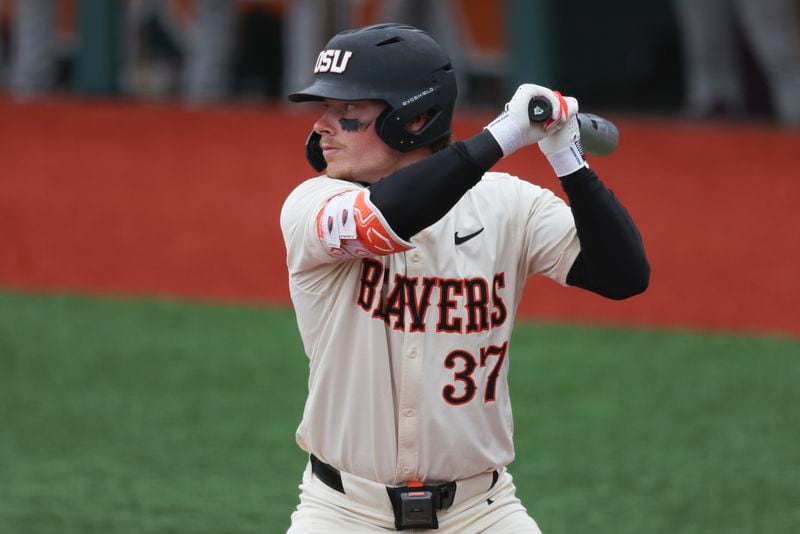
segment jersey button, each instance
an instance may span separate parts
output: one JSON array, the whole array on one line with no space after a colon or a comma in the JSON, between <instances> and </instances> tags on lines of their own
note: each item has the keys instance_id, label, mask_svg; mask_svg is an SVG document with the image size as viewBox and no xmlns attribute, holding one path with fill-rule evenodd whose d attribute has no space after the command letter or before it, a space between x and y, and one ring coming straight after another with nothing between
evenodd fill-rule
<instances>
[{"instance_id":1,"label":"jersey button","mask_svg":"<svg viewBox=\"0 0 800 534\"><path fill-rule=\"evenodd\" d=\"M415 414L415 410L411 409L408 409L404 411L404 415L407 417L413 417Z\"/></svg>"},{"instance_id":2,"label":"jersey button","mask_svg":"<svg viewBox=\"0 0 800 534\"><path fill-rule=\"evenodd\" d=\"M417 354L417 350L415 348L411 348L408 354L409 358L413 359L416 358Z\"/></svg>"},{"instance_id":3,"label":"jersey button","mask_svg":"<svg viewBox=\"0 0 800 534\"><path fill-rule=\"evenodd\" d=\"M420 261L421 257L421 256L418 252L414 252L413 254L412 252L411 258L414 263L418 263Z\"/></svg>"},{"instance_id":4,"label":"jersey button","mask_svg":"<svg viewBox=\"0 0 800 534\"><path fill-rule=\"evenodd\" d=\"M408 467L404 467L403 466L402 471L405 474L409 474L411 471L412 470Z\"/></svg>"}]
</instances>

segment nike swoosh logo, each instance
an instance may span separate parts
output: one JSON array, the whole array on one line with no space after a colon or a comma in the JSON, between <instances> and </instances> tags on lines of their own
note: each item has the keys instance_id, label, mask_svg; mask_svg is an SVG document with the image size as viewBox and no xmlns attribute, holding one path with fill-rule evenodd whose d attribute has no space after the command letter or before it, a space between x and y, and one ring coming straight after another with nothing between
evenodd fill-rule
<instances>
[{"instance_id":1,"label":"nike swoosh logo","mask_svg":"<svg viewBox=\"0 0 800 534\"><path fill-rule=\"evenodd\" d=\"M455 232L454 237L455 245L459 245L475 237L481 233L484 229L483 227L475 232L462 237L458 235L458 232Z\"/></svg>"}]
</instances>

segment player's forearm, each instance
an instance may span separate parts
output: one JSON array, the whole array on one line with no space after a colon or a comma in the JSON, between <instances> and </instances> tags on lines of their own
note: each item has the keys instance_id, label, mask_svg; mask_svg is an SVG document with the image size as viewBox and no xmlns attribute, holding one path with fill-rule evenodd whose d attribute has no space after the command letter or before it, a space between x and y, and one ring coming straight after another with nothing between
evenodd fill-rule
<instances>
[{"instance_id":1,"label":"player's forearm","mask_svg":"<svg viewBox=\"0 0 800 534\"><path fill-rule=\"evenodd\" d=\"M441 219L469 189L479 182L484 172L497 162L503 155L499 145L488 132L484 131L466 140L455 144L414 164L404 168L369 186L371 202L378 208L393 231L406 240Z\"/></svg>"},{"instance_id":2,"label":"player's forearm","mask_svg":"<svg viewBox=\"0 0 800 534\"><path fill-rule=\"evenodd\" d=\"M540 97L547 99L553 110L552 117L547 120L548 128L557 128L577 112L577 100L563 97L544 87L524 83L517 91L502 113L488 125L485 130L465 141L458 143L424 160L403 169L369 187L371 200L383 215L394 232L400 237L406 240L443 217L471 187L478 183L484 173L501 158L509 155L524 146L533 144L549 135L543 124L531 123L528 112L530 100Z\"/></svg>"},{"instance_id":3,"label":"player's forearm","mask_svg":"<svg viewBox=\"0 0 800 534\"><path fill-rule=\"evenodd\" d=\"M586 289L612 299L623 299L643 292L648 287L650 270L641 236L630 216L622 205L590 168L582 168L562 178L562 185L569 199L582 249L566 278L568 284Z\"/></svg>"}]
</instances>

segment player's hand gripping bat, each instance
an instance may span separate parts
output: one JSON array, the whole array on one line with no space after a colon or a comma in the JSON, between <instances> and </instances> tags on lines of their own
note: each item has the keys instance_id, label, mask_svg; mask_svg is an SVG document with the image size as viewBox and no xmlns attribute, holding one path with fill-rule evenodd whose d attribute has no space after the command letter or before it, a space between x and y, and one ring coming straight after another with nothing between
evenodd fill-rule
<instances>
[{"instance_id":1,"label":"player's hand gripping bat","mask_svg":"<svg viewBox=\"0 0 800 534\"><path fill-rule=\"evenodd\" d=\"M604 156L611 154L619 144L619 133L617 127L611 122L597 115L578 112L577 117L583 150L593 155ZM543 122L552 116L552 107L549 101L543 98L535 98L530 101L528 111L529 117L532 122Z\"/></svg>"}]
</instances>

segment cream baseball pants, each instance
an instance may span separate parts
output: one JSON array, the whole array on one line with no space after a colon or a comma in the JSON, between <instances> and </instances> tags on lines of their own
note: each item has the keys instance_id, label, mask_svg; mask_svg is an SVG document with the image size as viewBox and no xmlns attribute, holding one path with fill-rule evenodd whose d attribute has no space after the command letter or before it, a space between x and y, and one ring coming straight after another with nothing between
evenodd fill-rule
<instances>
[{"instance_id":1,"label":"cream baseball pants","mask_svg":"<svg viewBox=\"0 0 800 534\"><path fill-rule=\"evenodd\" d=\"M342 473L343 494L328 486L313 474L310 462L306 468L300 488L300 503L291 517L291 525L287 534L375 533L396 531L393 511L385 486L378 483ZM511 475L502 469L495 485L491 487L492 477L491 472L458 482L454 502L449 508L438 511L439 530L408 530L403 532L426 532L446 534L542 534L539 528L515 495L516 490Z\"/></svg>"}]
</instances>

